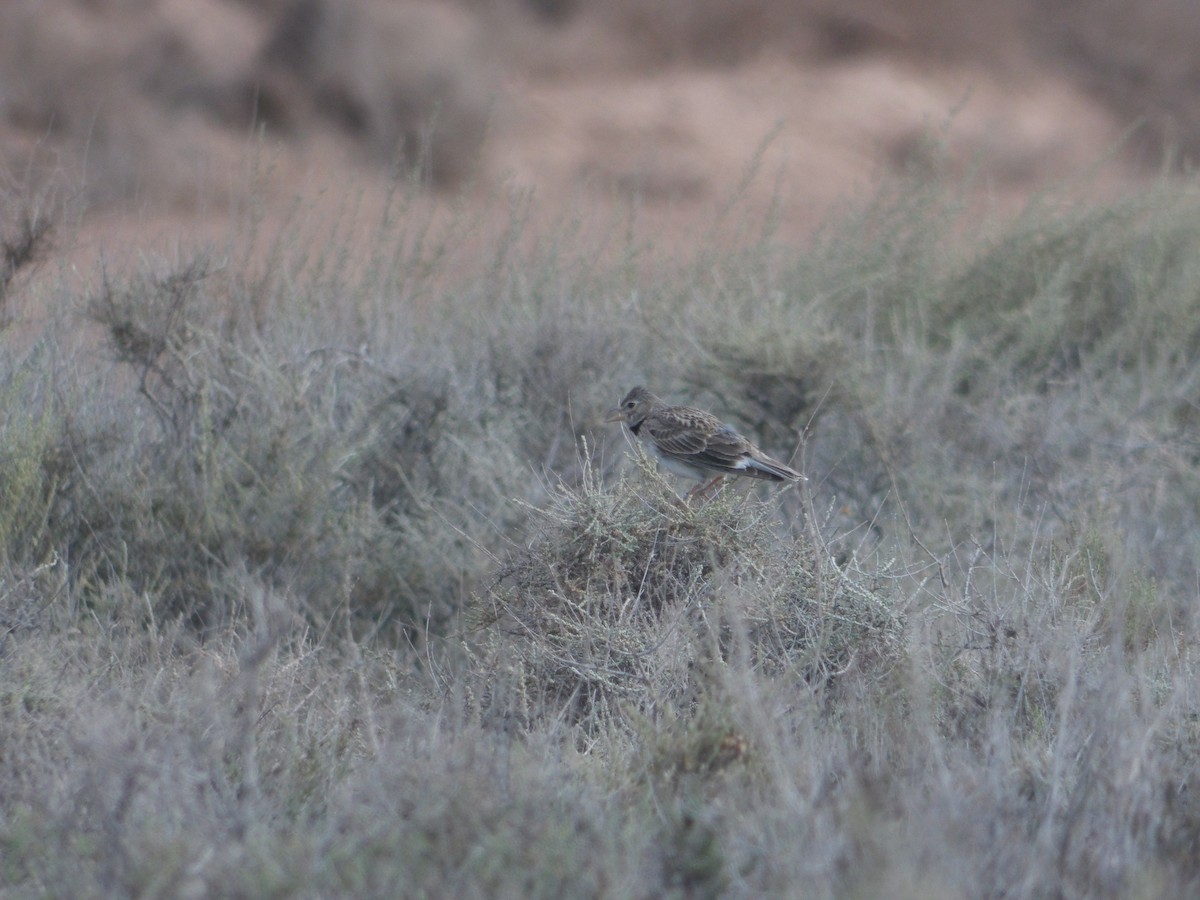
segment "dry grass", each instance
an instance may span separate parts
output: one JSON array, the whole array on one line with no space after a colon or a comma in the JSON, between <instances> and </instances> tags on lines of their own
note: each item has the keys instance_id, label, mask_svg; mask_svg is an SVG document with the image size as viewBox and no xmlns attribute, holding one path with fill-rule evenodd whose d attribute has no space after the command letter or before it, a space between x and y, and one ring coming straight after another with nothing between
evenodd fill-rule
<instances>
[{"instance_id":1,"label":"dry grass","mask_svg":"<svg viewBox=\"0 0 1200 900\"><path fill-rule=\"evenodd\" d=\"M109 274L87 295L45 270L9 282L14 309L55 301L38 342L9 340L0 380L0 889L11 895L452 896L1186 896L1197 891L1197 535L1197 191L1190 181L1103 207L1065 207L1046 197L1013 222L964 224L953 189L918 181L896 185L829 226L811 246L702 247L675 265L640 267L642 247L597 246L566 221L551 241L526 240L521 208L485 254L455 251L467 222L434 225L399 207L361 267L347 268L342 246L320 259L292 257L285 243L265 278L211 253ZM636 381L716 409L804 468L811 481L782 493L741 484L693 506L596 416ZM84 323L99 340L73 340Z\"/></svg>"},{"instance_id":2,"label":"dry grass","mask_svg":"<svg viewBox=\"0 0 1200 900\"><path fill-rule=\"evenodd\" d=\"M826 559L803 538L779 540L773 502L750 499L731 489L706 503L686 504L642 459L640 480L605 488L587 467L580 488L558 487L545 509L534 510L534 537L506 560L473 615L489 635L477 665L492 694L499 690L497 672L511 673L510 698L484 697L483 715L504 717L528 730L546 718L578 727L582 733L640 716L657 722L666 708L690 710L705 702L713 670L740 662L775 678L796 680L798 690L825 691L850 674L885 676L898 657L904 621L893 602Z\"/></svg>"}]
</instances>

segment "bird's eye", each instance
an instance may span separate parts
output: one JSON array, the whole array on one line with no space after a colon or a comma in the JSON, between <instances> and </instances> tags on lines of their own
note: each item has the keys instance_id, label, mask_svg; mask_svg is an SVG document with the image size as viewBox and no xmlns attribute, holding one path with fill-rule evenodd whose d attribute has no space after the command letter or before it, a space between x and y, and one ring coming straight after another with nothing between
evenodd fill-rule
<instances>
[{"instance_id":1,"label":"bird's eye","mask_svg":"<svg viewBox=\"0 0 1200 900\"><path fill-rule=\"evenodd\" d=\"M636 405L635 401L629 399L624 405L626 409L632 410Z\"/></svg>"}]
</instances>

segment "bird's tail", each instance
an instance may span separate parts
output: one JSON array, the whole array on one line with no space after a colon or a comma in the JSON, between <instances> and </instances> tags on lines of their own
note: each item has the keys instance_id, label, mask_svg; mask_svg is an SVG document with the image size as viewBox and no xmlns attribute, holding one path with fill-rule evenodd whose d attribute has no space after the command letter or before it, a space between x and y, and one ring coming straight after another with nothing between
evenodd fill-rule
<instances>
[{"instance_id":1,"label":"bird's tail","mask_svg":"<svg viewBox=\"0 0 1200 900\"><path fill-rule=\"evenodd\" d=\"M781 462L763 454L756 454L747 461L746 466L747 474L779 481L796 481L807 480L804 475Z\"/></svg>"}]
</instances>

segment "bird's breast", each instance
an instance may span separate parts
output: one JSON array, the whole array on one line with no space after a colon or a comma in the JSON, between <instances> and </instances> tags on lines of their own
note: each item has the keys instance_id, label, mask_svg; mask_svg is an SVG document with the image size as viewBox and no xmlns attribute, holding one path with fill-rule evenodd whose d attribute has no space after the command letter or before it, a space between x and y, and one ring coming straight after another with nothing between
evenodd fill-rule
<instances>
[{"instance_id":1,"label":"bird's breast","mask_svg":"<svg viewBox=\"0 0 1200 900\"><path fill-rule=\"evenodd\" d=\"M664 453L655 445L655 453L660 463L663 467L677 476L699 480L704 480L707 476L703 468L691 464L671 455Z\"/></svg>"}]
</instances>

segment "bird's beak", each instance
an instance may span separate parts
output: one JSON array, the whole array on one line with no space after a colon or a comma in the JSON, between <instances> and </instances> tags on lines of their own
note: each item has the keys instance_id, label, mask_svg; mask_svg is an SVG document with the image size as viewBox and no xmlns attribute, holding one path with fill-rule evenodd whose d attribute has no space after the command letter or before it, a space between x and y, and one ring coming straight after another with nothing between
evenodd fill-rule
<instances>
[{"instance_id":1,"label":"bird's beak","mask_svg":"<svg viewBox=\"0 0 1200 900\"><path fill-rule=\"evenodd\" d=\"M617 407L607 411L604 422L616 422L624 420L625 416L620 407Z\"/></svg>"}]
</instances>

